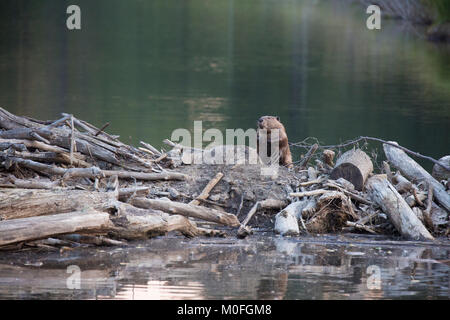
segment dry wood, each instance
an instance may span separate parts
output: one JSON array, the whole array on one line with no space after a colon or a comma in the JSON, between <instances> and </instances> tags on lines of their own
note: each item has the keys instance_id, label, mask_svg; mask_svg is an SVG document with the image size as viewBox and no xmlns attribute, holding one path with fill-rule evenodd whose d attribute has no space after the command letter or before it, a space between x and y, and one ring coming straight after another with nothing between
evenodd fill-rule
<instances>
[{"instance_id":1,"label":"dry wood","mask_svg":"<svg viewBox=\"0 0 450 320\"><path fill-rule=\"evenodd\" d=\"M158 156L161 156L162 155L161 152L156 149L156 148L149 144L145 142L141 141L140 140L140 144L142 144L145 148L149 150Z\"/></svg>"},{"instance_id":2,"label":"dry wood","mask_svg":"<svg viewBox=\"0 0 450 320\"><path fill-rule=\"evenodd\" d=\"M295 192L288 194L292 197L303 197L320 195L331 191L323 189L316 189L316 190L300 192Z\"/></svg>"},{"instance_id":3,"label":"dry wood","mask_svg":"<svg viewBox=\"0 0 450 320\"><path fill-rule=\"evenodd\" d=\"M331 173L330 177L335 180L342 178L352 183L357 191L361 191L369 175L373 170L373 165L371 159L362 150L358 149L353 149L346 152L337 160L336 165Z\"/></svg>"},{"instance_id":4,"label":"dry wood","mask_svg":"<svg viewBox=\"0 0 450 320\"><path fill-rule=\"evenodd\" d=\"M318 147L318 144L313 144L307 153L301 161L299 165L299 168L302 169L306 168L309 161L316 151Z\"/></svg>"},{"instance_id":5,"label":"dry wood","mask_svg":"<svg viewBox=\"0 0 450 320\"><path fill-rule=\"evenodd\" d=\"M101 177L108 177L116 175L121 179L132 179L153 181L158 180L183 180L188 179L186 175L180 173L165 171L166 172L156 173L135 172L127 171L101 170L97 167L83 168L76 168L66 169L54 166L44 164L30 160L23 159L15 157L7 157L11 164L15 163L21 166L29 168L47 175L54 176L54 175L63 176L64 179L68 179L76 177L96 178Z\"/></svg>"},{"instance_id":6,"label":"dry wood","mask_svg":"<svg viewBox=\"0 0 450 320\"><path fill-rule=\"evenodd\" d=\"M165 234L172 231L178 231L188 237L192 237L201 233L194 224L185 217L180 215L171 215L157 210L137 208L131 205L124 203L120 203L118 206L118 217L112 219L115 225L114 230L110 233L116 237L123 238L130 240L135 239L144 239L153 236Z\"/></svg>"},{"instance_id":7,"label":"dry wood","mask_svg":"<svg viewBox=\"0 0 450 320\"><path fill-rule=\"evenodd\" d=\"M41 179L29 179L31 180L18 179L11 175L11 176L8 177L9 181L17 188L30 189L56 189L61 186L60 185L59 181L52 181Z\"/></svg>"},{"instance_id":8,"label":"dry wood","mask_svg":"<svg viewBox=\"0 0 450 320\"><path fill-rule=\"evenodd\" d=\"M348 221L346 221L346 224L347 226L362 230L368 232L372 234L376 234L378 233L371 228L362 224Z\"/></svg>"},{"instance_id":9,"label":"dry wood","mask_svg":"<svg viewBox=\"0 0 450 320\"><path fill-rule=\"evenodd\" d=\"M239 221L234 214L223 212L217 210L194 205L171 201L167 200L163 200L139 198L135 198L131 200L131 204L138 207L143 208L150 208L163 211L172 214L177 214L189 217L192 217L225 225L235 227L240 225Z\"/></svg>"},{"instance_id":10,"label":"dry wood","mask_svg":"<svg viewBox=\"0 0 450 320\"><path fill-rule=\"evenodd\" d=\"M382 163L383 169L383 173L386 174L389 181L390 182L392 183L393 174L392 173L389 165L388 162L384 161Z\"/></svg>"},{"instance_id":11,"label":"dry wood","mask_svg":"<svg viewBox=\"0 0 450 320\"><path fill-rule=\"evenodd\" d=\"M196 205L198 205L200 204L200 200L204 200L208 198L211 191L215 186L221 179L223 177L223 173L219 172L220 173L217 173L213 179L211 179L205 187L199 196L195 197L197 198L193 200L188 204Z\"/></svg>"},{"instance_id":12,"label":"dry wood","mask_svg":"<svg viewBox=\"0 0 450 320\"><path fill-rule=\"evenodd\" d=\"M246 217L242 222L238 231L237 236L240 238L244 238L251 233L251 230L247 225L256 212L260 209L279 209L285 206L286 205L286 201L274 199L267 199L260 201L256 202L252 208L251 208Z\"/></svg>"},{"instance_id":13,"label":"dry wood","mask_svg":"<svg viewBox=\"0 0 450 320\"><path fill-rule=\"evenodd\" d=\"M395 227L403 236L414 239L434 239L427 229L424 226L398 192L387 179L386 175L375 175L368 180L367 185L368 190L374 202L376 202L390 218Z\"/></svg>"},{"instance_id":14,"label":"dry wood","mask_svg":"<svg viewBox=\"0 0 450 320\"><path fill-rule=\"evenodd\" d=\"M442 180L446 180L450 178L450 170L446 170L444 167L437 164L436 163L433 167L432 171L432 175L435 179L439 181ZM450 168L450 154L439 159L438 162L443 164L447 167Z\"/></svg>"},{"instance_id":15,"label":"dry wood","mask_svg":"<svg viewBox=\"0 0 450 320\"><path fill-rule=\"evenodd\" d=\"M401 193L411 191L411 193L414 188L411 182L409 181L398 172L392 177L392 181L394 184L394 186L400 194Z\"/></svg>"},{"instance_id":16,"label":"dry wood","mask_svg":"<svg viewBox=\"0 0 450 320\"><path fill-rule=\"evenodd\" d=\"M64 213L83 209L84 208L92 208L100 210L104 210L113 207L117 199L116 195L112 192L93 192L81 190L74 190L62 189L45 190L43 189L9 189L0 191L0 220L4 220L31 217L48 214Z\"/></svg>"},{"instance_id":17,"label":"dry wood","mask_svg":"<svg viewBox=\"0 0 450 320\"><path fill-rule=\"evenodd\" d=\"M429 228L433 228L433 223L431 217L431 213L433 202L433 187L430 183L428 186L428 188L427 205L425 210L423 212L424 217L424 221Z\"/></svg>"},{"instance_id":18,"label":"dry wood","mask_svg":"<svg viewBox=\"0 0 450 320\"><path fill-rule=\"evenodd\" d=\"M397 148L387 144L384 144L383 146L386 156L390 163L401 171L409 180L413 181L420 182L424 181L432 185L434 190L434 195L437 201L448 211L450 211L450 195L446 191L443 185L436 180L424 169L416 162L412 159L403 151Z\"/></svg>"},{"instance_id":19,"label":"dry wood","mask_svg":"<svg viewBox=\"0 0 450 320\"><path fill-rule=\"evenodd\" d=\"M61 234L74 233L104 232L112 227L112 223L109 219L109 214L92 210L86 211L78 211L60 214L9 220L5 221L0 221L0 246L3 246L20 242L41 239Z\"/></svg>"}]
</instances>

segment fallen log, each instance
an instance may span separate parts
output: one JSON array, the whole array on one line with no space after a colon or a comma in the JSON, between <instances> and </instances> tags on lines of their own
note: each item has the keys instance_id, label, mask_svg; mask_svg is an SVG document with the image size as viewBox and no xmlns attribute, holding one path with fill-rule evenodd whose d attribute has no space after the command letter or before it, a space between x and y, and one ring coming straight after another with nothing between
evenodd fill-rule
<instances>
[{"instance_id":1,"label":"fallen log","mask_svg":"<svg viewBox=\"0 0 450 320\"><path fill-rule=\"evenodd\" d=\"M401 171L403 175L407 177L410 180L418 182L426 182L433 186L434 192L434 196L439 203L448 211L450 211L450 195L446 191L443 185L436 180L424 169L415 161L411 158L403 151L393 146L387 144L383 144L384 151L386 156L390 163ZM393 143L397 142L390 142Z\"/></svg>"},{"instance_id":2,"label":"fallen log","mask_svg":"<svg viewBox=\"0 0 450 320\"><path fill-rule=\"evenodd\" d=\"M436 163L433 167L432 172L432 176L437 180L446 180L450 178L450 171L447 170L443 167L437 164ZM450 167L450 154L439 159L438 162L443 164L448 167Z\"/></svg>"},{"instance_id":3,"label":"fallen log","mask_svg":"<svg viewBox=\"0 0 450 320\"><path fill-rule=\"evenodd\" d=\"M80 210L84 208L92 208L100 210L105 210L114 206L118 196L113 192L93 192L81 190L59 189L55 190L35 189L3 189L0 193L0 220L5 220L30 217L44 215L70 212Z\"/></svg>"},{"instance_id":4,"label":"fallen log","mask_svg":"<svg viewBox=\"0 0 450 320\"><path fill-rule=\"evenodd\" d=\"M64 180L77 177L94 178L108 177L117 175L120 179L132 179L152 181L161 180L186 180L187 176L184 174L175 172L167 171L159 173L151 173L128 171L105 170L101 170L98 168L93 166L89 168L73 168L67 169L45 164L30 160L16 157L10 157L0 152L0 158L5 160L3 165L8 169L13 163L39 172L49 176L55 176L53 175L63 176Z\"/></svg>"},{"instance_id":5,"label":"fallen log","mask_svg":"<svg viewBox=\"0 0 450 320\"><path fill-rule=\"evenodd\" d=\"M148 199L139 197L141 198L135 198L131 200L131 204L140 208L150 208L163 211L172 214L177 214L189 217L192 217L229 226L238 227L240 224L237 218L234 214L223 212L217 210L194 205L170 201L171 200Z\"/></svg>"},{"instance_id":6,"label":"fallen log","mask_svg":"<svg viewBox=\"0 0 450 320\"><path fill-rule=\"evenodd\" d=\"M353 149L346 152L340 157L338 159L335 166L330 175L331 179L336 180L340 178L343 178L353 184L356 190L361 191L369 175L373 170L373 165L371 159L362 150L358 149Z\"/></svg>"},{"instance_id":7,"label":"fallen log","mask_svg":"<svg viewBox=\"0 0 450 320\"><path fill-rule=\"evenodd\" d=\"M201 233L194 224L185 217L180 215L171 215L157 210L137 208L129 204L123 203L119 203L117 207L119 216L111 218L114 224L114 227L110 234L117 238L128 239L126 240L143 239L159 235L163 235L172 231L178 231L188 237L192 237Z\"/></svg>"},{"instance_id":8,"label":"fallen log","mask_svg":"<svg viewBox=\"0 0 450 320\"><path fill-rule=\"evenodd\" d=\"M86 211L78 211L60 214L26 218L9 220L5 221L0 221L0 246L3 246L20 242L41 239L57 235L72 233L94 233L105 232L113 227L109 218L109 214L92 210Z\"/></svg>"},{"instance_id":9,"label":"fallen log","mask_svg":"<svg viewBox=\"0 0 450 320\"><path fill-rule=\"evenodd\" d=\"M387 179L386 175L382 174L383 175L376 175L370 178L367 182L367 189L374 202L378 204L389 217L393 224L402 236L413 239L426 239L433 240L434 238L417 217L405 201L391 183Z\"/></svg>"}]
</instances>

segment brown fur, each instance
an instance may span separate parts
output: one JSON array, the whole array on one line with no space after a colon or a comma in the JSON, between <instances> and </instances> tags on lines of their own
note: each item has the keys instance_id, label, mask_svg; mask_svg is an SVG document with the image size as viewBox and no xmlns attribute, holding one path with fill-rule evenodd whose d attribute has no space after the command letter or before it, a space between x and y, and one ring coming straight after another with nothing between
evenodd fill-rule
<instances>
[{"instance_id":1,"label":"brown fur","mask_svg":"<svg viewBox=\"0 0 450 320\"><path fill-rule=\"evenodd\" d=\"M286 131L283 125L280 121L280 117L270 116L264 116L258 119L258 129L267 129L267 144L268 156L272 155L271 154L270 147L270 133L272 129L279 129L279 148L280 156L279 161L280 165L286 166L290 168L293 166L292 161L292 157L289 146ZM258 133L258 144L257 149L259 155L259 141L260 137ZM264 141L261 142L264 143Z\"/></svg>"}]
</instances>

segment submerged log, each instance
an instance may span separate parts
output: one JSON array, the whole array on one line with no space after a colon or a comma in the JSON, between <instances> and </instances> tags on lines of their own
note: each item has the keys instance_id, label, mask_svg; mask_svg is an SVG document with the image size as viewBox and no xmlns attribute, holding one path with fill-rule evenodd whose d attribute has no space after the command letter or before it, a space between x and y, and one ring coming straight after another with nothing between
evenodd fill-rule
<instances>
[{"instance_id":1,"label":"submerged log","mask_svg":"<svg viewBox=\"0 0 450 320\"><path fill-rule=\"evenodd\" d=\"M19 242L41 239L57 235L72 233L97 233L105 232L114 227L109 219L109 214L92 210L87 211L77 211L68 213L35 217L9 220L0 222L0 246L3 246Z\"/></svg>"},{"instance_id":2,"label":"submerged log","mask_svg":"<svg viewBox=\"0 0 450 320\"><path fill-rule=\"evenodd\" d=\"M353 184L356 190L361 191L369 175L373 170L373 165L371 160L366 153L359 149L353 149L346 152L336 161L336 165L331 173L331 179L336 180L340 178L343 178Z\"/></svg>"},{"instance_id":3,"label":"submerged log","mask_svg":"<svg viewBox=\"0 0 450 320\"><path fill-rule=\"evenodd\" d=\"M386 175L376 175L370 178L367 182L367 189L374 202L378 204L389 217L393 224L399 232L402 235L408 238L415 239L427 239L431 240L434 239L428 230L424 226L411 209L406 202L394 187L387 179Z\"/></svg>"},{"instance_id":4,"label":"submerged log","mask_svg":"<svg viewBox=\"0 0 450 320\"><path fill-rule=\"evenodd\" d=\"M384 151L386 156L390 163L401 171L403 175L407 177L411 181L421 182L423 181L428 183L433 186L434 192L434 196L439 203L448 211L450 211L450 195L446 191L443 185L436 180L424 169L415 161L411 158L402 150L393 146L387 144L383 144Z\"/></svg>"}]
</instances>

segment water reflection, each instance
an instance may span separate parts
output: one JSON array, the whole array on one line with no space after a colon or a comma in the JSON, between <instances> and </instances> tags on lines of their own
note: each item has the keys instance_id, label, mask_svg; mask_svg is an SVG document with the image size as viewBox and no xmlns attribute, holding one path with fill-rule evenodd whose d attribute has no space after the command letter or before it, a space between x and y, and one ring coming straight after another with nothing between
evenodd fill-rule
<instances>
[{"instance_id":1,"label":"water reflection","mask_svg":"<svg viewBox=\"0 0 450 320\"><path fill-rule=\"evenodd\" d=\"M160 238L144 241L127 248L76 250L69 254L49 253L9 253L0 255L0 298L97 299L361 299L384 298L420 298L430 299L450 297L449 245L414 242L397 242L375 237L360 237L352 235L342 235L317 238L287 239L259 236L242 241L231 239L199 239L188 241L179 237ZM81 270L81 288L77 290L68 290L66 283L69 275L65 269L70 265L78 265ZM381 272L380 289L367 287L370 275L366 268L370 266L378 266Z\"/></svg>"}]
</instances>

